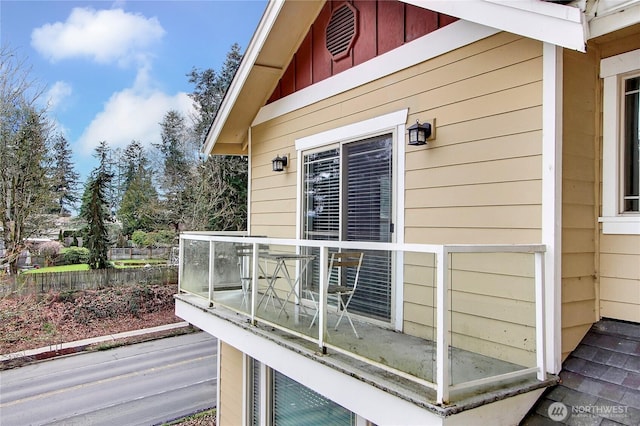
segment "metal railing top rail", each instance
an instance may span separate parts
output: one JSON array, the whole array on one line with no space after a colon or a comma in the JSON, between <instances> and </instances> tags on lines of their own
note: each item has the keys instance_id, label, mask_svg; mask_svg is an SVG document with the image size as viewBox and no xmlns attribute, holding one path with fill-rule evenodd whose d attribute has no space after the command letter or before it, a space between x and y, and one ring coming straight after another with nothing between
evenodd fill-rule
<instances>
[{"instance_id":1,"label":"metal railing top rail","mask_svg":"<svg viewBox=\"0 0 640 426\"><path fill-rule=\"evenodd\" d=\"M309 240L303 239L291 239L250 236L233 236L217 233L183 232L180 236L180 240L212 241L234 243L253 243L273 245L301 246L310 247L330 247L346 249L364 249L413 252L438 253L442 252L457 253L489 253L493 252L508 253L544 253L547 245L541 244L429 244L405 243L390 243L355 241Z\"/></svg>"}]
</instances>

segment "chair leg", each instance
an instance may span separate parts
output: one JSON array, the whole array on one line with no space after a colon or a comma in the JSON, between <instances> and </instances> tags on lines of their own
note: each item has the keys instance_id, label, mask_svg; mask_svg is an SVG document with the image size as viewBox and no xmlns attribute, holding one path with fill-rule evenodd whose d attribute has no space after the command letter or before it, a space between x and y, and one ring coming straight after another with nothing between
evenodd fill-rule
<instances>
[{"instance_id":1,"label":"chair leg","mask_svg":"<svg viewBox=\"0 0 640 426\"><path fill-rule=\"evenodd\" d=\"M342 299L342 295L338 293L338 301L339 299L338 307L342 306L342 312L334 328L337 331L339 325L343 317L346 314L347 319L349 322L356 337L357 338L359 338L359 336L354 325L350 316L347 310L347 308L351 299L351 294L345 305Z\"/></svg>"},{"instance_id":2,"label":"chair leg","mask_svg":"<svg viewBox=\"0 0 640 426\"><path fill-rule=\"evenodd\" d=\"M248 296L250 289L250 287L248 283L246 278L242 278L241 280L242 286L242 294L243 292L241 306L242 307L246 304L248 308L249 305L248 300Z\"/></svg>"}]
</instances>

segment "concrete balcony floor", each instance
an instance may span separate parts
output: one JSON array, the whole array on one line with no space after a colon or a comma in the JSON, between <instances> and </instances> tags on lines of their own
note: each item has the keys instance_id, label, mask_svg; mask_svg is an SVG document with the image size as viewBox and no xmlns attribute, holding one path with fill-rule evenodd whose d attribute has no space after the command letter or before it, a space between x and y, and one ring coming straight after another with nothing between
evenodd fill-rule
<instances>
[{"instance_id":1,"label":"concrete balcony floor","mask_svg":"<svg viewBox=\"0 0 640 426\"><path fill-rule=\"evenodd\" d=\"M440 414L444 416L537 389L555 384L558 378L552 375L545 381L538 381L534 373L519 377L450 392L452 404L443 407L437 404L435 390L425 382L435 383L436 359L436 343L432 340L424 339L399 332L376 323L352 316L359 338L356 337L345 316L337 330L333 330L339 315L333 306L327 314L326 354L322 352L316 341L308 340L318 335L318 320L310 327L316 308L311 302L302 306L287 302L283 309L277 300L265 299L256 312L257 325L249 325L248 302L239 290L215 291L213 307L209 307L203 298L186 294L177 295L178 299L206 310L210 314L235 322L238 326L289 347L298 352L303 352L321 362L357 376L363 380ZM526 367L457 348L449 347L451 385L522 370ZM407 379L406 375L416 377L417 381ZM272 324L286 329L275 328Z\"/></svg>"}]
</instances>

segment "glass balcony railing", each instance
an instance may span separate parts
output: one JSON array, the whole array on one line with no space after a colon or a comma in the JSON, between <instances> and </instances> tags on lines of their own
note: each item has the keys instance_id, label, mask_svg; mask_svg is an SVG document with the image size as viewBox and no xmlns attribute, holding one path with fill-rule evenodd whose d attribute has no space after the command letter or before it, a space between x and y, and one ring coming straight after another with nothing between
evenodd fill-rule
<instances>
[{"instance_id":1,"label":"glass balcony railing","mask_svg":"<svg viewBox=\"0 0 640 426\"><path fill-rule=\"evenodd\" d=\"M475 389L530 377L545 379L544 355L540 337L543 333L543 245L475 245L463 246L293 240L184 233L180 242L180 292L194 295L213 306L221 306L246 316L251 323L269 325L316 346L324 352L333 351L348 355L433 389L436 403L446 402Z\"/></svg>"}]
</instances>

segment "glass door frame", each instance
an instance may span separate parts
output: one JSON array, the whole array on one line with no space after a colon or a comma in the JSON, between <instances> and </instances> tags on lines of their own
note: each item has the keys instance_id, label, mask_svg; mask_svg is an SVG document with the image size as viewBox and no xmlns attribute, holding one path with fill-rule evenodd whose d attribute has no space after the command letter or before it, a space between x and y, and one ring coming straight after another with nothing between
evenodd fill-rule
<instances>
[{"instance_id":1,"label":"glass door frame","mask_svg":"<svg viewBox=\"0 0 640 426\"><path fill-rule=\"evenodd\" d=\"M304 199L304 155L316 151L326 150L336 146L360 141L390 133L392 141L392 182L391 199L392 207L391 212L394 231L391 236L394 243L404 243L404 181L405 135L408 110L405 109L373 118L321 132L296 140L295 145L297 153L297 181L296 232L297 238L302 238L304 229L303 215ZM388 327L393 327L401 332L403 325L403 269L396 266L403 264L402 252L392 255L391 270L391 287L390 318L388 322L367 318L367 320ZM340 178L340 198L342 201L344 187L342 172ZM343 221L340 217L340 239L343 235ZM342 148L340 156L342 160Z\"/></svg>"}]
</instances>

